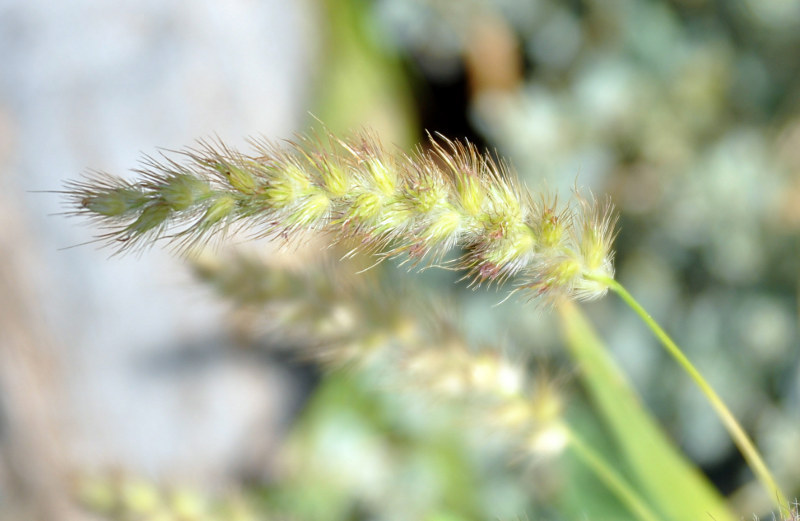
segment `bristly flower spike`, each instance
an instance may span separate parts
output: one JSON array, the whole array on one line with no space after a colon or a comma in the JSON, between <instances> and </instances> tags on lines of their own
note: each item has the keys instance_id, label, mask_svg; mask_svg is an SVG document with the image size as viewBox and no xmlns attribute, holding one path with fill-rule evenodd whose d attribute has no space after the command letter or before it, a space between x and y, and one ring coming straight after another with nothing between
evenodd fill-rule
<instances>
[{"instance_id":1,"label":"bristly flower spike","mask_svg":"<svg viewBox=\"0 0 800 521\"><path fill-rule=\"evenodd\" d=\"M602 297L608 286L597 280L613 277L613 242L615 220L611 204L575 195L578 202L558 208L555 199L543 195L535 199L505 164L479 152L473 144L430 136L428 149L419 148L410 154L387 150L374 135L364 132L352 138L305 136L281 146L262 140L251 141L253 151L246 155L215 141L200 142L197 147L157 158L146 158L136 171L142 178L134 183L108 174L91 174L83 181L69 184L66 193L74 213L88 215L107 230L98 238L122 251L166 240L181 251L203 244L231 229L243 229L258 237L295 239L307 231L325 232L333 242L352 243L352 253L372 253L384 258L404 255L412 265L435 265L458 246L464 250L450 265L465 272L474 285L499 283L514 278L517 290L537 295L565 295L580 299Z\"/></svg>"}]
</instances>

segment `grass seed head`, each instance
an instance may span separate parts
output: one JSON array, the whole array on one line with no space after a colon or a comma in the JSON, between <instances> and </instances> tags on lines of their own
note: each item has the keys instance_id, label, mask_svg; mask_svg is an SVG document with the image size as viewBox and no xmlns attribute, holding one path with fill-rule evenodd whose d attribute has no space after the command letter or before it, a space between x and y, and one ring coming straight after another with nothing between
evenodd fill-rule
<instances>
[{"instance_id":1,"label":"grass seed head","mask_svg":"<svg viewBox=\"0 0 800 521\"><path fill-rule=\"evenodd\" d=\"M156 160L145 157L137 183L104 174L93 175L85 182L70 184L66 193L76 213L90 216L108 231L99 237L123 249L167 240L181 248L201 246L234 222L258 236L301 237L306 230L325 231L334 243L345 239L355 244L351 253L366 252L384 256L407 255L415 265L424 259L433 264L454 248L461 247L462 255L454 265L466 271L473 284L505 282L508 278L519 277L518 289L532 289L534 295L555 294L590 299L602 295L606 288L592 276L613 276L614 219L611 204L577 196L572 204L559 208L554 199L542 194L536 203L528 190L520 184L507 165L479 152L474 145L431 136L427 150L419 149L410 154L388 151L373 134L363 133L351 139L303 137L282 146L262 141L253 141L254 152L248 155L235 151L218 142L202 142L198 147Z\"/></svg>"}]
</instances>

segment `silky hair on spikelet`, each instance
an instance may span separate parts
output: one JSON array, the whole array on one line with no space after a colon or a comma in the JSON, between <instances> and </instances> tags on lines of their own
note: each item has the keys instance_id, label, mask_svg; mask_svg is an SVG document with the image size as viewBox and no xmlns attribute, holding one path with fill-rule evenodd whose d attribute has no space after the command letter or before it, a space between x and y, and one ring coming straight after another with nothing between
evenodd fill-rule
<instances>
[{"instance_id":1,"label":"silky hair on spikelet","mask_svg":"<svg viewBox=\"0 0 800 521\"><path fill-rule=\"evenodd\" d=\"M105 230L97 238L120 252L165 241L181 252L224 238L231 229L290 243L309 231L325 233L331 244L341 242L350 245L350 254L367 253L383 258L402 256L413 266L437 265L458 246L462 254L445 265L465 272L472 285L500 284L514 278L515 292L524 291L533 296L567 296L579 299L599 298L607 289L602 279L613 277L614 212L611 203L576 194L574 200L560 208L555 199L546 195L532 196L506 164L478 151L474 144L428 135L427 148L419 147L411 153L386 149L374 134L365 131L346 139L326 133L301 136L279 145L265 140L252 140L249 155L231 149L219 141L201 141L194 148L164 153L158 158L146 157L136 172L141 178L134 182L104 173L89 173L83 181L69 183L65 192L73 213L88 216Z\"/></svg>"}]
</instances>

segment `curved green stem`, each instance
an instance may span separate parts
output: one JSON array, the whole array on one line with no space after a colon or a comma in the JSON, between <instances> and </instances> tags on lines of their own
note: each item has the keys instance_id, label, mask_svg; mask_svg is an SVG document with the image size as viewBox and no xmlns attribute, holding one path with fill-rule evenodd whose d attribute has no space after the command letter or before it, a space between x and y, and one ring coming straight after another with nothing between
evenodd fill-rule
<instances>
[{"instance_id":1,"label":"curved green stem","mask_svg":"<svg viewBox=\"0 0 800 521\"><path fill-rule=\"evenodd\" d=\"M586 277L605 284L615 292L636 312L652 331L668 352L683 368L692 378L705 395L723 423L748 464L767 491L770 497L776 497L779 509L785 509L789 503L781 491L759 452L729 409L708 382L685 355L679 347L647 312L621 284L610 277L590 275Z\"/></svg>"},{"instance_id":2,"label":"curved green stem","mask_svg":"<svg viewBox=\"0 0 800 521\"><path fill-rule=\"evenodd\" d=\"M634 489L624 480L602 456L589 446L572 430L568 428L569 445L575 455L588 467L592 470L595 474L630 510L641 521L661 521Z\"/></svg>"}]
</instances>

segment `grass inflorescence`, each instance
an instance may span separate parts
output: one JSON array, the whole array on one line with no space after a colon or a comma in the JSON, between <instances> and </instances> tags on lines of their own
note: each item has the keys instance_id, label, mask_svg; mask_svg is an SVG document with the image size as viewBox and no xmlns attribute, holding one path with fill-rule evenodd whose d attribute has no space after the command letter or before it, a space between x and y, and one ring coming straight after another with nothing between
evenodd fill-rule
<instances>
[{"instance_id":1,"label":"grass inflorescence","mask_svg":"<svg viewBox=\"0 0 800 521\"><path fill-rule=\"evenodd\" d=\"M411 291L391 292L372 284L362 284L360 278L350 280L346 273L351 266L296 270L271 266L253 256L235 255L223 259L205 258L195 263L195 273L224 299L232 301L241 312L256 311L255 316L270 317L290 339L300 336L295 343L306 346L300 353L328 368L360 368L378 374L381 385L426 399L461 405L473 419L466 424L487 426L510 439L525 453L543 452L548 441L552 447L560 428L562 401L556 382L543 373L534 381L529 381L525 365L511 359L497 346L476 349L469 344L450 314L457 305L435 299L427 301Z\"/></svg>"},{"instance_id":2,"label":"grass inflorescence","mask_svg":"<svg viewBox=\"0 0 800 521\"><path fill-rule=\"evenodd\" d=\"M98 172L68 186L67 194L74 213L91 215L106 231L98 238L120 251L166 240L182 251L206 243L232 229L243 229L255 235L292 241L310 231L326 232L333 242L347 242L353 253L368 252L384 257L403 256L414 265L442 264L445 254L461 246L461 257L443 264L465 271L474 284L501 282L513 277L519 289L530 289L534 295L566 294L583 299L598 298L608 289L595 276L613 277L612 244L615 220L610 203L576 195L576 202L560 206L553 197L541 194L536 197L523 187L507 166L478 151L474 145L431 136L427 148L408 153L387 150L374 135L364 132L351 139L303 137L281 146L262 140L251 141L253 151L246 155L215 142L201 142L197 147L156 158L147 157L136 172L142 177L134 182Z\"/></svg>"}]
</instances>

